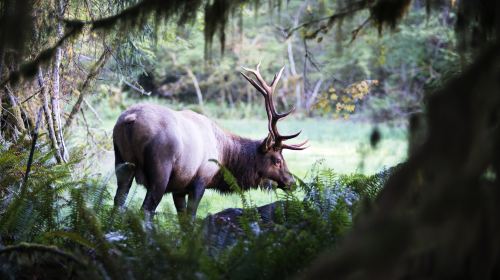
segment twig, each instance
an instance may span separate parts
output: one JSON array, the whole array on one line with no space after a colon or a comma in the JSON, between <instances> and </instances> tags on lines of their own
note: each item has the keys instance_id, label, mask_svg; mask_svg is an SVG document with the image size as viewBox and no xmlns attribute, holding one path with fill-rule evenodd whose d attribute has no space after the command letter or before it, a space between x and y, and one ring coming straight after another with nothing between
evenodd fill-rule
<instances>
[{"instance_id":1,"label":"twig","mask_svg":"<svg viewBox=\"0 0 500 280\"><path fill-rule=\"evenodd\" d=\"M336 15L330 15L332 16L328 16L313 20L302 23L292 28L287 31L285 29L286 34L285 39L287 39L291 37L295 31L310 25L316 23L327 20Z\"/></svg>"},{"instance_id":2,"label":"twig","mask_svg":"<svg viewBox=\"0 0 500 280\"><path fill-rule=\"evenodd\" d=\"M64 130L67 130L71 125L74 118L80 110L82 102L84 102L84 98L87 90L90 86L92 82L98 75L101 70L104 66L111 55L112 55L113 49L106 46L105 49L100 57L89 72L84 82L79 88L79 96L69 115L66 120L66 122L64 126Z\"/></svg>"},{"instance_id":3,"label":"twig","mask_svg":"<svg viewBox=\"0 0 500 280\"><path fill-rule=\"evenodd\" d=\"M137 87L124 79L122 79L123 84L124 83L133 89L144 95L150 96L151 92L146 92L145 90L138 87Z\"/></svg>"},{"instance_id":4,"label":"twig","mask_svg":"<svg viewBox=\"0 0 500 280\"><path fill-rule=\"evenodd\" d=\"M324 21L328 21L327 26L331 26L336 20L344 18L349 15L357 12L371 7L373 1L359 1L359 2L352 4L350 9L328 16L316 19L311 20L300 24L290 29L285 33L287 33L286 40L296 31L307 26ZM313 33L315 34L324 29L324 27L321 27L314 32Z\"/></svg>"},{"instance_id":5,"label":"twig","mask_svg":"<svg viewBox=\"0 0 500 280\"><path fill-rule=\"evenodd\" d=\"M351 40L349 44L351 44L357 37L360 31L371 21L372 17L370 16L359 26L351 32L352 36Z\"/></svg>"},{"instance_id":6,"label":"twig","mask_svg":"<svg viewBox=\"0 0 500 280\"><path fill-rule=\"evenodd\" d=\"M41 93L42 90L40 89L33 94L20 103L21 104L23 104L31 99L38 94Z\"/></svg>"},{"instance_id":7,"label":"twig","mask_svg":"<svg viewBox=\"0 0 500 280\"><path fill-rule=\"evenodd\" d=\"M101 119L96 111L86 99L84 98L83 100L84 102L87 106L89 108L99 121L99 122L103 123L103 120Z\"/></svg>"},{"instance_id":8,"label":"twig","mask_svg":"<svg viewBox=\"0 0 500 280\"><path fill-rule=\"evenodd\" d=\"M311 52L307 50L306 58L308 59L311 64L317 71L321 71L320 66L318 62L314 57L314 56Z\"/></svg>"},{"instance_id":9,"label":"twig","mask_svg":"<svg viewBox=\"0 0 500 280\"><path fill-rule=\"evenodd\" d=\"M86 128L87 134L87 140L90 136L90 138L95 145L98 146L98 144L94 137L94 136L90 130L90 128L85 115L84 110L80 110L80 112L83 118L84 123Z\"/></svg>"}]
</instances>

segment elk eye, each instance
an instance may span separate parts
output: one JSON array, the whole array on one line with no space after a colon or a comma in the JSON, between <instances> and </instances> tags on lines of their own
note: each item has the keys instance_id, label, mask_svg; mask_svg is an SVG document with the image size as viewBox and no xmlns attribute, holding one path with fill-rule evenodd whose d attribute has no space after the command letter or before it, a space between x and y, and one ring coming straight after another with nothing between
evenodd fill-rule
<instances>
[{"instance_id":1,"label":"elk eye","mask_svg":"<svg viewBox=\"0 0 500 280\"><path fill-rule=\"evenodd\" d=\"M274 160L276 165L281 165L282 162L281 159L277 158Z\"/></svg>"}]
</instances>

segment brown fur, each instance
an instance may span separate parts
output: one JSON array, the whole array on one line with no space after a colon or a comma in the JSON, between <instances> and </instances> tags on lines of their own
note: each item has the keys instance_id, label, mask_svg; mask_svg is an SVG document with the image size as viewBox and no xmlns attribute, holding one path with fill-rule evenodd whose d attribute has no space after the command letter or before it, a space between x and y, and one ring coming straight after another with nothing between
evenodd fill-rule
<instances>
[{"instance_id":1,"label":"brown fur","mask_svg":"<svg viewBox=\"0 0 500 280\"><path fill-rule=\"evenodd\" d=\"M154 211L165 192L172 192L177 210L182 213L186 207L184 195L189 195L187 209L194 215L205 188L213 188L223 192L231 191L224 181L217 165L209 160L215 159L232 172L241 187L245 189L257 186L264 178L276 181L280 187L290 185L294 179L288 171L280 150L269 150L262 147L264 140L251 140L237 136L225 131L206 117L191 111L174 111L162 106L150 104L139 104L129 108L120 116L113 130L113 140L115 151L115 164L117 168L127 161L136 167L125 172L117 172L118 186L115 202L117 206L123 205L133 178L148 189L143 205L144 209Z\"/></svg>"}]
</instances>

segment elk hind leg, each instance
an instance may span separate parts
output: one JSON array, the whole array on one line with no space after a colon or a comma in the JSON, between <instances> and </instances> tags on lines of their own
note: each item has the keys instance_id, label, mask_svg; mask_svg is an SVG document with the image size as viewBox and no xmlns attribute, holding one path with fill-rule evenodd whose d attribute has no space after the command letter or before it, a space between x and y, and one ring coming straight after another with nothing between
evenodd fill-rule
<instances>
[{"instance_id":1,"label":"elk hind leg","mask_svg":"<svg viewBox=\"0 0 500 280\"><path fill-rule=\"evenodd\" d=\"M133 163L124 162L119 152L115 147L115 173L117 180L117 190L114 199L114 206L117 207L122 208L125 202L129 192L134 176L135 171L135 167Z\"/></svg>"},{"instance_id":2,"label":"elk hind leg","mask_svg":"<svg viewBox=\"0 0 500 280\"><path fill-rule=\"evenodd\" d=\"M146 196L142 206L142 209L149 212L154 212L159 204L162 198L166 191L166 188L168 184L172 170L172 163L164 163L162 164L154 164L151 166L145 168L146 174L146 180L148 184Z\"/></svg>"}]
</instances>

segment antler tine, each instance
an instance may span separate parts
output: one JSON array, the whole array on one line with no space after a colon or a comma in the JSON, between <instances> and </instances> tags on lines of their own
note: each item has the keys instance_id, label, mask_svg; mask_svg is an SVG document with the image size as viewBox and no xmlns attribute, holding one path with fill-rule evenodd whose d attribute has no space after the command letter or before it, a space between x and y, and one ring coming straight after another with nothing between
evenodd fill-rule
<instances>
[{"instance_id":1,"label":"antler tine","mask_svg":"<svg viewBox=\"0 0 500 280\"><path fill-rule=\"evenodd\" d=\"M308 143L308 140L305 141L299 144L292 145L282 144L281 147L282 149L297 150L303 150L309 147L310 146L306 146L304 147L305 144Z\"/></svg>"},{"instance_id":2,"label":"antler tine","mask_svg":"<svg viewBox=\"0 0 500 280\"><path fill-rule=\"evenodd\" d=\"M239 73L256 88L261 94L265 95L267 94L265 90L265 89L262 88L256 81L249 77L245 74L242 72ZM241 67L247 71L251 72L251 70L247 69L243 67Z\"/></svg>"},{"instance_id":3,"label":"antler tine","mask_svg":"<svg viewBox=\"0 0 500 280\"><path fill-rule=\"evenodd\" d=\"M280 135L280 138L284 140L288 140L296 137L301 134L302 130L299 131L299 132L289 135Z\"/></svg>"},{"instance_id":4,"label":"antler tine","mask_svg":"<svg viewBox=\"0 0 500 280\"><path fill-rule=\"evenodd\" d=\"M276 117L275 118L276 113L272 101L272 87L268 86L264 79L262 77L259 71L260 65L261 63L259 62L255 70L251 69L241 66L244 70L249 72L253 74L257 80L257 82L249 77L244 73L240 72L264 97L267 116L268 118L268 129L271 136L273 140L276 140L278 136L273 128L273 121Z\"/></svg>"},{"instance_id":5,"label":"antler tine","mask_svg":"<svg viewBox=\"0 0 500 280\"><path fill-rule=\"evenodd\" d=\"M296 145L287 145L282 143L283 141L297 137L302 131L289 135L280 135L277 126L278 121L292 113L296 109L294 108L285 113L277 113L272 96L280 79L285 67L283 66L280 70L274 77L270 85L267 84L259 72L260 65L260 61L255 70L247 68L242 66L242 69L251 73L255 76L257 82L243 73L239 72L264 96L266 111L268 118L268 128L270 136L274 143L274 147L283 149L300 150L307 148L308 147L301 147L308 142L307 141Z\"/></svg>"},{"instance_id":6,"label":"antler tine","mask_svg":"<svg viewBox=\"0 0 500 280\"><path fill-rule=\"evenodd\" d=\"M279 81L284 70L285 66L283 66L277 74L276 73L271 84L271 86L272 92L274 92Z\"/></svg>"},{"instance_id":7,"label":"antler tine","mask_svg":"<svg viewBox=\"0 0 500 280\"><path fill-rule=\"evenodd\" d=\"M260 88L261 88L265 90L265 94L268 95L272 90L272 88L268 85L267 84L259 72L260 62L259 63L254 71L254 69L250 69L242 66L243 69L251 73L256 77L257 81L260 85L259 84Z\"/></svg>"},{"instance_id":8,"label":"antler tine","mask_svg":"<svg viewBox=\"0 0 500 280\"><path fill-rule=\"evenodd\" d=\"M279 119L280 119L284 118L290 114L295 111L295 107L293 107L293 108L288 111L289 112L281 113L276 113L276 117Z\"/></svg>"}]
</instances>

